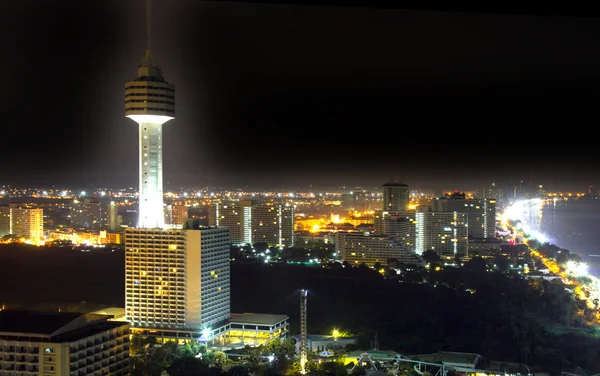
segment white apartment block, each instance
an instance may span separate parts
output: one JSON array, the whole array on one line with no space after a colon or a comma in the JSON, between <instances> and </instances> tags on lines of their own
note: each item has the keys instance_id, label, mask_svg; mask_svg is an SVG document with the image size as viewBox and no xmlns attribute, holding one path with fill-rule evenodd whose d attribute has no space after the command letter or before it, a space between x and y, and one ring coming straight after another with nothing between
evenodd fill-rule
<instances>
[{"instance_id":1,"label":"white apartment block","mask_svg":"<svg viewBox=\"0 0 600 376\"><path fill-rule=\"evenodd\" d=\"M129 324L124 322L109 321L110 316L94 314L48 312L0 311L0 375L5 376L39 375L46 376L76 376L129 375L129 341L130 333Z\"/></svg>"},{"instance_id":2,"label":"white apartment block","mask_svg":"<svg viewBox=\"0 0 600 376\"><path fill-rule=\"evenodd\" d=\"M209 226L229 227L231 242L235 244L245 243L249 244L260 243L266 243L270 246L285 247L293 246L294 242L294 210L293 206L283 205L255 205L253 201L249 200L240 200L242 201L227 204L219 203L211 206L209 213Z\"/></svg>"},{"instance_id":3,"label":"white apartment block","mask_svg":"<svg viewBox=\"0 0 600 376\"><path fill-rule=\"evenodd\" d=\"M227 228L193 226L191 229L161 229L127 228L125 234L126 270L126 319L134 328L193 329L212 328L228 320L230 315L230 297L229 232Z\"/></svg>"},{"instance_id":4,"label":"white apartment block","mask_svg":"<svg viewBox=\"0 0 600 376\"><path fill-rule=\"evenodd\" d=\"M448 257L453 256L466 257L468 254L468 233L467 214L456 212L416 212L416 245L415 252L420 255L427 250L435 251L439 255Z\"/></svg>"},{"instance_id":5,"label":"white apartment block","mask_svg":"<svg viewBox=\"0 0 600 376\"><path fill-rule=\"evenodd\" d=\"M209 212L209 226L228 227L230 232L230 241L235 244L245 243L252 244L252 233L251 229L252 217L252 208L255 204L250 200L242 200L238 202L227 204L217 203L211 206Z\"/></svg>"},{"instance_id":6,"label":"white apartment block","mask_svg":"<svg viewBox=\"0 0 600 376\"><path fill-rule=\"evenodd\" d=\"M413 251L415 250L416 230L416 211L398 211L376 210L374 216L374 224L375 234L380 235L387 235L393 238L407 249Z\"/></svg>"},{"instance_id":7,"label":"white apartment block","mask_svg":"<svg viewBox=\"0 0 600 376\"><path fill-rule=\"evenodd\" d=\"M374 235L369 233L357 232L336 232L336 250L343 261L356 265L363 263L371 268L375 263L379 263L383 266L387 265L389 259L396 259L402 262L410 264L420 263L420 257L404 247L393 238L386 235Z\"/></svg>"}]
</instances>

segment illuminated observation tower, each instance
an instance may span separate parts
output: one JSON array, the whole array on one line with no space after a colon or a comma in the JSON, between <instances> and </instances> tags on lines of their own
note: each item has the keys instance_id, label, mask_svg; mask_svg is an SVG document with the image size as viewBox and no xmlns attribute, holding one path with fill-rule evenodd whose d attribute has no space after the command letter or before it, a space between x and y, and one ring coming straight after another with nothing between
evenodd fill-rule
<instances>
[{"instance_id":1,"label":"illuminated observation tower","mask_svg":"<svg viewBox=\"0 0 600 376\"><path fill-rule=\"evenodd\" d=\"M175 97L174 86L165 81L161 70L154 61L151 46L151 0L146 0L146 51L145 56L138 68L138 77L125 84L125 116L139 124L139 187L138 228L164 228L162 156L162 125L175 117Z\"/></svg>"}]
</instances>

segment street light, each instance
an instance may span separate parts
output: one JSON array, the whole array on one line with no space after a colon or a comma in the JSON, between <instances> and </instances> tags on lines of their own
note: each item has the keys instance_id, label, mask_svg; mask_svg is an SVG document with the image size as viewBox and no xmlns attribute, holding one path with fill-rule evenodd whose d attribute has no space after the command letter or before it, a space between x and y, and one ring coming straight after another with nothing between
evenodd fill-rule
<instances>
[{"instance_id":1,"label":"street light","mask_svg":"<svg viewBox=\"0 0 600 376\"><path fill-rule=\"evenodd\" d=\"M332 334L332 336L335 338L333 339L337 339L340 335L340 333L338 329L333 329Z\"/></svg>"}]
</instances>

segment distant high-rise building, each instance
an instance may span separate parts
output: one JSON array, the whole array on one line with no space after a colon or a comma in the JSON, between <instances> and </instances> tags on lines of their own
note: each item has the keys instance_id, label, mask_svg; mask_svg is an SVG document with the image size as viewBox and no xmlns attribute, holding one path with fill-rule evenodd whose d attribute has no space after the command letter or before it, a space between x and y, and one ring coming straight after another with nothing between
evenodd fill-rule
<instances>
[{"instance_id":1,"label":"distant high-rise building","mask_svg":"<svg viewBox=\"0 0 600 376\"><path fill-rule=\"evenodd\" d=\"M416 222L415 211L404 211L400 212L380 210L376 210L375 213L373 226L375 230L375 234L382 235L386 235L394 239L408 250L415 251Z\"/></svg>"},{"instance_id":2,"label":"distant high-rise building","mask_svg":"<svg viewBox=\"0 0 600 376\"><path fill-rule=\"evenodd\" d=\"M136 328L166 328L181 329L186 328L200 330L207 327L214 328L229 319L230 311L230 288L229 237L227 228L205 227L180 229L161 229L127 228L125 240L126 264L126 319Z\"/></svg>"},{"instance_id":3,"label":"distant high-rise building","mask_svg":"<svg viewBox=\"0 0 600 376\"><path fill-rule=\"evenodd\" d=\"M165 216L166 216L165 220L166 224L173 225L182 225L185 220L189 218L189 208L184 205L167 205L165 208Z\"/></svg>"},{"instance_id":4,"label":"distant high-rise building","mask_svg":"<svg viewBox=\"0 0 600 376\"><path fill-rule=\"evenodd\" d=\"M488 199L466 198L466 195L456 192L451 195L449 195L432 200L431 205L432 212L453 212L464 213L467 215L468 229L468 236L471 238L492 238L496 236L496 199Z\"/></svg>"},{"instance_id":5,"label":"distant high-rise building","mask_svg":"<svg viewBox=\"0 0 600 376\"><path fill-rule=\"evenodd\" d=\"M383 191L383 210L392 211L406 211L410 202L408 185L396 182L389 182L382 185Z\"/></svg>"},{"instance_id":6,"label":"distant high-rise building","mask_svg":"<svg viewBox=\"0 0 600 376\"><path fill-rule=\"evenodd\" d=\"M294 207L280 204L272 205L256 205L255 201L245 200L241 201L232 203L218 203L211 206L209 213L209 225L214 226L227 226L230 230L231 242L235 244L244 243L252 244L257 243L266 243L270 246L289 247L294 244Z\"/></svg>"},{"instance_id":7,"label":"distant high-rise building","mask_svg":"<svg viewBox=\"0 0 600 376\"><path fill-rule=\"evenodd\" d=\"M14 235L26 238L34 242L38 242L44 238L43 209L37 208L33 208L17 203L12 203L8 205L0 206L0 236L10 235Z\"/></svg>"},{"instance_id":8,"label":"distant high-rise building","mask_svg":"<svg viewBox=\"0 0 600 376\"><path fill-rule=\"evenodd\" d=\"M498 203L505 204L506 196L505 189L493 183L489 187L483 188L476 188L475 198L480 199L494 199Z\"/></svg>"},{"instance_id":9,"label":"distant high-rise building","mask_svg":"<svg viewBox=\"0 0 600 376\"><path fill-rule=\"evenodd\" d=\"M262 242L280 247L291 247L294 243L294 207L279 204L271 206L263 205L254 207L252 215L252 235L253 243L260 243Z\"/></svg>"},{"instance_id":10,"label":"distant high-rise building","mask_svg":"<svg viewBox=\"0 0 600 376\"><path fill-rule=\"evenodd\" d=\"M219 226L228 227L230 231L230 239L232 243L237 244L245 243L249 244L253 244L252 231L252 210L256 202L249 200L240 200L239 202L231 203L216 203L209 208L209 225L214 226Z\"/></svg>"},{"instance_id":11,"label":"distant high-rise building","mask_svg":"<svg viewBox=\"0 0 600 376\"><path fill-rule=\"evenodd\" d=\"M416 253L421 255L428 250L432 250L442 257L467 257L468 253L467 214L456 212L430 212L420 211L416 213Z\"/></svg>"},{"instance_id":12,"label":"distant high-rise building","mask_svg":"<svg viewBox=\"0 0 600 376\"><path fill-rule=\"evenodd\" d=\"M107 226L111 231L115 231L120 228L122 220L122 218L118 213L118 207L114 201L111 201L107 206Z\"/></svg>"},{"instance_id":13,"label":"distant high-rise building","mask_svg":"<svg viewBox=\"0 0 600 376\"><path fill-rule=\"evenodd\" d=\"M0 236L4 236L12 234L11 233L11 210L9 206L7 205L3 205L1 206L0 207Z\"/></svg>"},{"instance_id":14,"label":"distant high-rise building","mask_svg":"<svg viewBox=\"0 0 600 376\"><path fill-rule=\"evenodd\" d=\"M79 199L75 199L71 205L70 210L70 218L72 225L77 227L98 228L102 226L102 211L100 202L94 198L84 198L83 200Z\"/></svg>"}]
</instances>

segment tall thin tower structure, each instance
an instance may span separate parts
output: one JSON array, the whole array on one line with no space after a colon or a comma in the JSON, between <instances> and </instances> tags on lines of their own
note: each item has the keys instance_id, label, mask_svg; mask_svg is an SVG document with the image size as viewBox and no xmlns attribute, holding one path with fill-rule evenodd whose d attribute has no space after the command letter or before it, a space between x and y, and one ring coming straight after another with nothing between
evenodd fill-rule
<instances>
[{"instance_id":1,"label":"tall thin tower structure","mask_svg":"<svg viewBox=\"0 0 600 376\"><path fill-rule=\"evenodd\" d=\"M302 289L300 292L300 350L300 356L301 374L306 374L306 365L308 353L308 345L307 322L307 296L308 290Z\"/></svg>"},{"instance_id":2,"label":"tall thin tower structure","mask_svg":"<svg viewBox=\"0 0 600 376\"><path fill-rule=\"evenodd\" d=\"M139 161L138 228L164 228L163 195L163 183L162 134L162 125L175 117L175 95L174 86L168 83L164 78L161 70L156 64L153 57L151 40L152 19L151 0L146 0L146 49L145 56L138 67L138 77L125 84L125 116L139 124Z\"/></svg>"}]
</instances>

